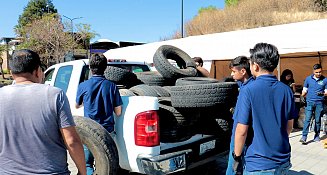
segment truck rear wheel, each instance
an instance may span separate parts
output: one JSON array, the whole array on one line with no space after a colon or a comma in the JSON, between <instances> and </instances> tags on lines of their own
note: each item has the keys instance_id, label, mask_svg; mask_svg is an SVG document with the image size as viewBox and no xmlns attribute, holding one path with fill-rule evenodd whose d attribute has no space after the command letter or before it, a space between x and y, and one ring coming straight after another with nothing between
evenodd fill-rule
<instances>
[{"instance_id":1,"label":"truck rear wheel","mask_svg":"<svg viewBox=\"0 0 327 175\"><path fill-rule=\"evenodd\" d=\"M108 132L99 124L92 120L88 118L79 116L73 116L76 124L76 129L84 145L88 146L87 147L93 155L95 160L95 168L94 175L116 175L118 171L119 165L119 158L117 148L112 138Z\"/></svg>"}]
</instances>

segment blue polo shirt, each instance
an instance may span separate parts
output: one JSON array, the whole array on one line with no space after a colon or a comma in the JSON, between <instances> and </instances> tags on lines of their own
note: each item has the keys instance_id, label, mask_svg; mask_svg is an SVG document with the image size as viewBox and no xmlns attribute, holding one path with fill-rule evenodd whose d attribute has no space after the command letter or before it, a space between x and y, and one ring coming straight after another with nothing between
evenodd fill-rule
<instances>
[{"instance_id":1,"label":"blue polo shirt","mask_svg":"<svg viewBox=\"0 0 327 175\"><path fill-rule=\"evenodd\" d=\"M238 98L237 104L237 108L235 111L237 122L246 125L250 125L246 143L248 147L245 154L245 163L247 171L267 170L276 168L286 162L290 161L290 154L291 150L287 130L287 125L288 121L296 117L294 99L292 90L285 84L277 80L276 76L272 75L262 75L250 84L242 88L241 92Z\"/></svg>"},{"instance_id":2,"label":"blue polo shirt","mask_svg":"<svg viewBox=\"0 0 327 175\"><path fill-rule=\"evenodd\" d=\"M93 119L107 129L108 132L112 132L114 129L114 118L113 116L114 108L123 104L119 91L115 83L108 80L103 76L99 76L95 75L90 78L90 79L86 81L81 83L78 88L76 99L76 103L80 105L83 103L84 109L84 116Z\"/></svg>"},{"instance_id":3,"label":"blue polo shirt","mask_svg":"<svg viewBox=\"0 0 327 175\"><path fill-rule=\"evenodd\" d=\"M306 101L309 102L319 103L323 103L324 100L324 96L319 96L318 97L317 92L324 92L327 87L327 79L323 76L322 76L318 79L313 78L314 75L310 75L305 79L304 86L302 86L307 88L307 90Z\"/></svg>"}]
</instances>

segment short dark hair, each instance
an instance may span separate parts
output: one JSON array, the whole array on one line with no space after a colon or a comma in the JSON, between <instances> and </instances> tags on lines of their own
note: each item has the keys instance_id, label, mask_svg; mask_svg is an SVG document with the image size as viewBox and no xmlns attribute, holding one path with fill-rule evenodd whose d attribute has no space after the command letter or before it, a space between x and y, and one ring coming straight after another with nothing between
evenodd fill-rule
<instances>
[{"instance_id":1,"label":"short dark hair","mask_svg":"<svg viewBox=\"0 0 327 175\"><path fill-rule=\"evenodd\" d=\"M313 70L320 69L322 68L321 64L316 64L313 66Z\"/></svg>"},{"instance_id":2,"label":"short dark hair","mask_svg":"<svg viewBox=\"0 0 327 175\"><path fill-rule=\"evenodd\" d=\"M20 50L16 50L13 54L11 58L9 60L9 66L11 70L12 74L29 73L33 73L33 71L37 70L40 65L41 67L41 63L39 55L35 52L27 49L24 49Z\"/></svg>"},{"instance_id":3,"label":"short dark hair","mask_svg":"<svg viewBox=\"0 0 327 175\"><path fill-rule=\"evenodd\" d=\"M107 66L107 59L101 54L94 54L96 55L92 55L90 61L90 67L92 74L101 75L103 75L105 70L106 70Z\"/></svg>"},{"instance_id":4,"label":"short dark hair","mask_svg":"<svg viewBox=\"0 0 327 175\"><path fill-rule=\"evenodd\" d=\"M234 67L238 69L239 70L243 69L244 68L249 76L251 76L252 75L250 69L249 59L245 56L239 56L235 58L230 62L229 69L230 67L230 69Z\"/></svg>"},{"instance_id":5,"label":"short dark hair","mask_svg":"<svg viewBox=\"0 0 327 175\"><path fill-rule=\"evenodd\" d=\"M280 54L279 56L278 50L274 45L266 43L257 43L252 50L251 48L250 51L250 59L252 63L254 62L258 64L259 65L261 69L266 70L272 73L277 66L279 62Z\"/></svg>"},{"instance_id":6,"label":"short dark hair","mask_svg":"<svg viewBox=\"0 0 327 175\"><path fill-rule=\"evenodd\" d=\"M201 57L193 57L193 59L194 61L199 63L199 66L203 66L203 61Z\"/></svg>"}]
</instances>

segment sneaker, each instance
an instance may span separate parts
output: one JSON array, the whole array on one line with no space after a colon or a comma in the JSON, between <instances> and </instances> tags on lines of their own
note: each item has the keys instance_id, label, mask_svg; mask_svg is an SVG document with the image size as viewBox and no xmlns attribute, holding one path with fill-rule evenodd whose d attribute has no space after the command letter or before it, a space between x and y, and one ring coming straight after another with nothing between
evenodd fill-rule
<instances>
[{"instance_id":1,"label":"sneaker","mask_svg":"<svg viewBox=\"0 0 327 175\"><path fill-rule=\"evenodd\" d=\"M319 142L320 141L320 137L317 135L315 136L313 141L315 142Z\"/></svg>"},{"instance_id":2,"label":"sneaker","mask_svg":"<svg viewBox=\"0 0 327 175\"><path fill-rule=\"evenodd\" d=\"M299 142L303 143L301 144L306 144L306 139L308 139L304 136L303 135Z\"/></svg>"}]
</instances>

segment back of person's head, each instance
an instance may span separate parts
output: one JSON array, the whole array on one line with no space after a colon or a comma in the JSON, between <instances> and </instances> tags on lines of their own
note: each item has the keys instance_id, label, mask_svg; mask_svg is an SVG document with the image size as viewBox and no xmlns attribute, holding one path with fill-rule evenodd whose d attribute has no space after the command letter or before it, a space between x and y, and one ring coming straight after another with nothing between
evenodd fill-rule
<instances>
[{"instance_id":1,"label":"back of person's head","mask_svg":"<svg viewBox=\"0 0 327 175\"><path fill-rule=\"evenodd\" d=\"M13 54L11 58L10 60L9 58L9 65L12 74L31 73L33 73L33 71L37 70L40 65L41 67L41 63L39 55L35 52L27 49L24 49L20 50L16 50Z\"/></svg>"},{"instance_id":2,"label":"back of person's head","mask_svg":"<svg viewBox=\"0 0 327 175\"><path fill-rule=\"evenodd\" d=\"M199 64L197 65L202 67L203 65L203 61L201 57L193 57L193 60L197 63Z\"/></svg>"},{"instance_id":3,"label":"back of person's head","mask_svg":"<svg viewBox=\"0 0 327 175\"><path fill-rule=\"evenodd\" d=\"M313 70L319 69L323 69L322 68L321 64L316 64L313 66Z\"/></svg>"},{"instance_id":4,"label":"back of person's head","mask_svg":"<svg viewBox=\"0 0 327 175\"><path fill-rule=\"evenodd\" d=\"M260 68L269 72L273 72L276 67L277 67L279 60L280 56L279 55L278 50L274 45L266 43L257 43L252 50L251 48L250 51L250 59L252 63L257 63L260 67Z\"/></svg>"},{"instance_id":5,"label":"back of person's head","mask_svg":"<svg viewBox=\"0 0 327 175\"><path fill-rule=\"evenodd\" d=\"M238 70L240 70L244 68L249 76L251 76L250 66L249 59L245 56L239 56L235 58L230 62L229 69L230 67L230 69L234 67L235 68Z\"/></svg>"},{"instance_id":6,"label":"back of person's head","mask_svg":"<svg viewBox=\"0 0 327 175\"><path fill-rule=\"evenodd\" d=\"M107 59L101 54L95 54L91 56L90 63L90 67L92 74L99 75L103 75L105 70L107 67Z\"/></svg>"}]
</instances>

